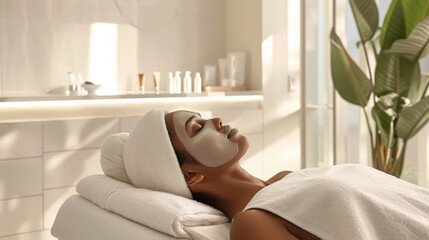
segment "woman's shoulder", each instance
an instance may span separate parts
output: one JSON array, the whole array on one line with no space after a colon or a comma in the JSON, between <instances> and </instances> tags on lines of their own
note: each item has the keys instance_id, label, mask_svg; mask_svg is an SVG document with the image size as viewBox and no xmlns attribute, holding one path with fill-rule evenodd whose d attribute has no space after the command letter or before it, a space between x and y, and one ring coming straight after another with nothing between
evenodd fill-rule
<instances>
[{"instance_id":1,"label":"woman's shoulder","mask_svg":"<svg viewBox=\"0 0 429 240\"><path fill-rule=\"evenodd\" d=\"M288 175L289 174L293 172L291 171L282 171L278 173L266 181L266 183L270 185L271 184L276 182L282 179Z\"/></svg>"}]
</instances>

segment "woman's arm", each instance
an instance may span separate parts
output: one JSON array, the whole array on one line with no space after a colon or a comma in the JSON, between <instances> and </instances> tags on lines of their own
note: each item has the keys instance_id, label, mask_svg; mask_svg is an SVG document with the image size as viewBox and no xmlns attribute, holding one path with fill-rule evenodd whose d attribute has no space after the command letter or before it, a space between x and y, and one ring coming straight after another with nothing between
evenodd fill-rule
<instances>
[{"instance_id":1,"label":"woman's arm","mask_svg":"<svg viewBox=\"0 0 429 240\"><path fill-rule=\"evenodd\" d=\"M271 213L262 210L256 209L252 209L243 212L237 215L234 219L232 223L230 234L230 239L233 240L259 240L263 239L278 240L297 240L297 238L288 231L285 224L285 220Z\"/></svg>"}]
</instances>

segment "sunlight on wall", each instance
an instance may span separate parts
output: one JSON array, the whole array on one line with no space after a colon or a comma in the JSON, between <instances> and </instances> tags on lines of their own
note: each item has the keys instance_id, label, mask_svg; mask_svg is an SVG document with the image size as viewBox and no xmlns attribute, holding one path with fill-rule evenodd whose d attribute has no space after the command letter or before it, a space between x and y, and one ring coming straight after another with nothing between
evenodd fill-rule
<instances>
[{"instance_id":1,"label":"sunlight on wall","mask_svg":"<svg viewBox=\"0 0 429 240\"><path fill-rule=\"evenodd\" d=\"M273 61L273 36L271 35L264 40L263 39L262 46L262 59L263 65L270 66L272 65ZM263 72L266 73L267 71ZM270 76L265 76L268 77Z\"/></svg>"},{"instance_id":2,"label":"sunlight on wall","mask_svg":"<svg viewBox=\"0 0 429 240\"><path fill-rule=\"evenodd\" d=\"M420 131L416 137L417 137L417 165L418 163L417 169L418 173L417 174L418 179L417 180L419 185L424 187L429 188L429 125L427 125Z\"/></svg>"},{"instance_id":3,"label":"sunlight on wall","mask_svg":"<svg viewBox=\"0 0 429 240\"><path fill-rule=\"evenodd\" d=\"M113 90L117 89L117 79L118 65L117 61L118 49L118 24L102 23L93 23L91 26L89 60L88 81L98 84L103 85L103 90Z\"/></svg>"},{"instance_id":4,"label":"sunlight on wall","mask_svg":"<svg viewBox=\"0 0 429 240\"><path fill-rule=\"evenodd\" d=\"M7 149L11 149L16 143L18 139L18 132L12 131L8 131L10 132L2 133L2 138L1 136L0 143L1 149L7 151ZM0 154L0 157L2 157L2 154Z\"/></svg>"},{"instance_id":5,"label":"sunlight on wall","mask_svg":"<svg viewBox=\"0 0 429 240\"><path fill-rule=\"evenodd\" d=\"M301 26L300 21L300 1L288 1L288 25L287 29L288 33L287 32L288 40L288 70L293 74L299 74L300 66L300 32Z\"/></svg>"}]
</instances>

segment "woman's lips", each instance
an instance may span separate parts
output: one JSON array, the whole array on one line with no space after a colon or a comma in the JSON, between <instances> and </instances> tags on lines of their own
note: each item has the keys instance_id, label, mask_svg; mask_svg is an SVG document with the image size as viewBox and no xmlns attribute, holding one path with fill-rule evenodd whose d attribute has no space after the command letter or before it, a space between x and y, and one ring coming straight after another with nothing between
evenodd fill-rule
<instances>
[{"instance_id":1,"label":"woman's lips","mask_svg":"<svg viewBox=\"0 0 429 240\"><path fill-rule=\"evenodd\" d=\"M235 128L234 128L230 130L228 135L227 138L229 139L236 135L238 132L239 131Z\"/></svg>"}]
</instances>

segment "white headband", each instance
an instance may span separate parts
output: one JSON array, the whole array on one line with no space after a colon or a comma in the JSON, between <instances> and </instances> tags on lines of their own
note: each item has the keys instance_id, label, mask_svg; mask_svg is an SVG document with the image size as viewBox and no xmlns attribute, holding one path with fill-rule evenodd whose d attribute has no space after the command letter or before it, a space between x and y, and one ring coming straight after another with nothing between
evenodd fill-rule
<instances>
[{"instance_id":1,"label":"white headband","mask_svg":"<svg viewBox=\"0 0 429 240\"><path fill-rule=\"evenodd\" d=\"M123 151L123 158L126 171L131 182L137 187L166 192L192 199L192 195L187 185L180 168L178 160L169 137L165 121L165 117L166 111L160 110L153 110L144 115L139 121L129 136L125 143Z\"/></svg>"}]
</instances>

